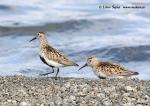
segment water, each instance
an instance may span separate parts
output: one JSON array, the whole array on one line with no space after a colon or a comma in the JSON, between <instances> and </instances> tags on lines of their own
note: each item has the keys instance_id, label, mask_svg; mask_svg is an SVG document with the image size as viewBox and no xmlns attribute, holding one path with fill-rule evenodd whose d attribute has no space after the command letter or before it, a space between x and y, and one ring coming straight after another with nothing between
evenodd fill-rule
<instances>
[{"instance_id":1,"label":"water","mask_svg":"<svg viewBox=\"0 0 150 106\"><path fill-rule=\"evenodd\" d=\"M42 73L48 72L50 68L42 63L39 58L38 51L38 40L31 43L28 41L35 36L37 32L42 31L47 33L50 44L61 51L71 59L77 62L78 64L83 65L85 61L88 56L95 55L101 60L113 62L118 63L131 70L138 71L141 75L137 76L141 79L149 79L150 73L150 36L149 38L150 32L149 27L150 23L149 6L148 4L145 9L121 9L117 10L109 9L99 9L99 5L102 0L93 0L89 1L85 0L69 0L71 1L64 0L58 1L42 0L30 0L30 3L25 1L15 0L0 0L0 59L0 75L4 76L7 75L18 75L37 76ZM90 68L85 68L79 72L77 67L67 67L60 70L59 76L66 77L79 77L90 78L94 79L97 78L91 70ZM119 3L123 2L131 5L131 2L127 1L117 0L117 2L114 0L113 3ZM110 0L108 0L104 3L110 3Z\"/></svg>"}]
</instances>

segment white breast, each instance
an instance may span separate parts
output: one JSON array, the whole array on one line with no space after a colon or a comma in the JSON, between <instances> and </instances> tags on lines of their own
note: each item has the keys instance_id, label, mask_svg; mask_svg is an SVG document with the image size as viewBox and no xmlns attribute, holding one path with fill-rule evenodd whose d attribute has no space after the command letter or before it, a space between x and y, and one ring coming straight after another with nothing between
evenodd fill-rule
<instances>
[{"instance_id":1,"label":"white breast","mask_svg":"<svg viewBox=\"0 0 150 106\"><path fill-rule=\"evenodd\" d=\"M56 62L52 60L45 59L48 64L55 67L63 67L63 65L58 63L59 62Z\"/></svg>"},{"instance_id":2,"label":"white breast","mask_svg":"<svg viewBox=\"0 0 150 106\"><path fill-rule=\"evenodd\" d=\"M43 54L45 53L40 53L40 56L45 59L46 63L50 65L50 66L59 67L63 67L64 65L52 60L50 60Z\"/></svg>"},{"instance_id":3,"label":"white breast","mask_svg":"<svg viewBox=\"0 0 150 106\"><path fill-rule=\"evenodd\" d=\"M96 73L101 77L107 77L107 75L100 71Z\"/></svg>"},{"instance_id":4,"label":"white breast","mask_svg":"<svg viewBox=\"0 0 150 106\"><path fill-rule=\"evenodd\" d=\"M95 69L93 69L95 74L99 77L107 77L107 75L102 72L100 71L102 70L98 71Z\"/></svg>"}]
</instances>

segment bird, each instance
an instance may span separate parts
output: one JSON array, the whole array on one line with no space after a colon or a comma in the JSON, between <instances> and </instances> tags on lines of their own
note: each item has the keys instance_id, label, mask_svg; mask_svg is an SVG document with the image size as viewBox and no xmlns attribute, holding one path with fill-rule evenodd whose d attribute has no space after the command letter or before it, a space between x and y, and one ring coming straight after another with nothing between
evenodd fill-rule
<instances>
[{"instance_id":1,"label":"bird","mask_svg":"<svg viewBox=\"0 0 150 106\"><path fill-rule=\"evenodd\" d=\"M78 69L80 70L85 67L87 66L91 67L93 71L97 76L98 77L101 79L112 78L121 78L119 77L123 78L127 78L130 77L134 75L138 75L140 73L136 72L130 71L122 66L121 65L108 62L101 61L95 56L91 56L87 58L87 61L85 65L84 65L80 68Z\"/></svg>"},{"instance_id":2,"label":"bird","mask_svg":"<svg viewBox=\"0 0 150 106\"><path fill-rule=\"evenodd\" d=\"M39 56L42 62L46 64L47 65L52 68L52 72L50 72L43 74L39 74L43 76L53 73L54 73L55 69L54 71L55 67L57 70L55 77L56 80L57 78L57 76L59 72L59 68L63 67L72 66L79 66L78 64L69 59L62 53L58 50L54 48L50 45L48 44L48 40L45 33L43 32L39 32L38 31L37 36L30 40L30 42L36 39L40 40L39 41Z\"/></svg>"}]
</instances>

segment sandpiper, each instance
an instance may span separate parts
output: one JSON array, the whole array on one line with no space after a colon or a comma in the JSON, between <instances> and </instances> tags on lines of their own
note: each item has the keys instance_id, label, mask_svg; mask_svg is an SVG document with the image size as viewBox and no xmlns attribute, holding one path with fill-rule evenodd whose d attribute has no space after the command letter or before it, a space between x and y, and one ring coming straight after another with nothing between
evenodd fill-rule
<instances>
[{"instance_id":1,"label":"sandpiper","mask_svg":"<svg viewBox=\"0 0 150 106\"><path fill-rule=\"evenodd\" d=\"M95 56L92 56L88 58L86 64L79 69L79 70L87 66L90 66L93 70L96 75L100 78L103 79L108 78L121 77L119 76L124 77L129 77L134 75L138 75L140 73L136 72L130 71L121 66L117 64L111 64L113 63L99 61Z\"/></svg>"},{"instance_id":2,"label":"sandpiper","mask_svg":"<svg viewBox=\"0 0 150 106\"><path fill-rule=\"evenodd\" d=\"M40 74L44 76L49 74L54 73L54 68L57 68L57 72L55 77L56 79L59 72L59 68L61 67L72 66L77 66L79 65L74 62L70 60L64 55L56 49L49 45L48 46L48 41L46 36L44 32L39 32L37 35L37 36L30 40L30 42L38 38L40 45L40 49L39 54L40 58L43 62L44 63L52 68L52 72L44 73L46 74Z\"/></svg>"}]
</instances>

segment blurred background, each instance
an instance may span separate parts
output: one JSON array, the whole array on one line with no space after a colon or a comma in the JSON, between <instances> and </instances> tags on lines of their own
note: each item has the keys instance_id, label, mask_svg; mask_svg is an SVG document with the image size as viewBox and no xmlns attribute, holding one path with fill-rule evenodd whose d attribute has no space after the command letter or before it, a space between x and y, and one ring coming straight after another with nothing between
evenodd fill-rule
<instances>
[{"instance_id":1,"label":"blurred background","mask_svg":"<svg viewBox=\"0 0 150 106\"><path fill-rule=\"evenodd\" d=\"M102 0L35 0L25 1L21 0L0 0L0 76L12 75L16 75L39 76L39 74L51 71L49 67L42 63L40 59L38 54L39 48L38 49L39 43L36 41L30 43L29 40L36 36L36 32L42 31L46 32L48 36L49 44L61 51L71 59L77 62L81 67L85 62L87 57L93 55L97 56L100 60L113 62L118 63L131 70L136 71L140 73L139 78L142 79L150 79L150 18L149 5L146 5L146 9L120 9L116 10L112 9L100 9L99 5L104 3L115 4L132 5L133 3L128 0L113 0L105 0L105 2ZM95 79L98 77L95 76L90 68L85 68L79 71L77 67L65 67L67 68L62 68L58 76L65 77L71 77L90 78ZM53 74L49 76L55 76Z\"/></svg>"}]
</instances>

